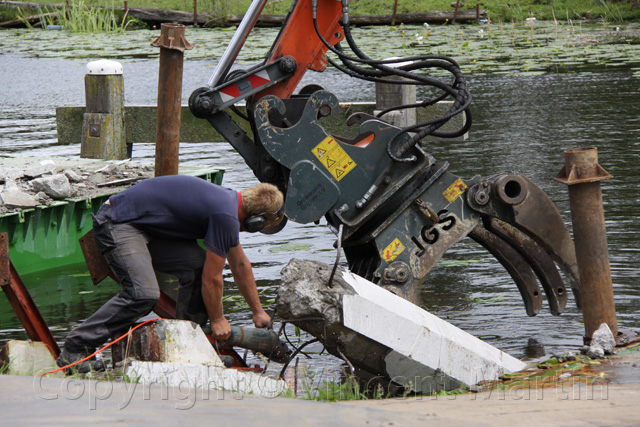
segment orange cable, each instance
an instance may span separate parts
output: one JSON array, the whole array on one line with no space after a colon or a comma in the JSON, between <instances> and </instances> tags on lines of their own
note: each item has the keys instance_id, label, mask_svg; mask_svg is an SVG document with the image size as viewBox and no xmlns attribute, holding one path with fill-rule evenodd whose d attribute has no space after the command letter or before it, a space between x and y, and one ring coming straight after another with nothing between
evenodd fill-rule
<instances>
[{"instance_id":1,"label":"orange cable","mask_svg":"<svg viewBox=\"0 0 640 427\"><path fill-rule=\"evenodd\" d=\"M154 321L161 320L165 320L162 318L153 318L155 319L150 319L144 322L129 330L129 331L113 341L102 348L96 351L92 354L82 359L70 364L48 372L42 374L39 376L44 376L69 368L85 361L95 356L132 333L133 331L146 324Z\"/></svg>"}]
</instances>

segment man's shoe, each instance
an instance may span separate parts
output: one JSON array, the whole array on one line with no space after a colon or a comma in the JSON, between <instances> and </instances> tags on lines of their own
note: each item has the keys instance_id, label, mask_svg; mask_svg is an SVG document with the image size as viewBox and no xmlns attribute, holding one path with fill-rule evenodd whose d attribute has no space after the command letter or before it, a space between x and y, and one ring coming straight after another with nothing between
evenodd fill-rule
<instances>
[{"instance_id":1,"label":"man's shoe","mask_svg":"<svg viewBox=\"0 0 640 427\"><path fill-rule=\"evenodd\" d=\"M83 374L93 371L105 371L105 364L100 360L93 359L89 359L72 366L71 369ZM78 353L67 351L67 349L63 349L57 359L56 364L60 367L64 367L87 357L88 354L80 352Z\"/></svg>"}]
</instances>

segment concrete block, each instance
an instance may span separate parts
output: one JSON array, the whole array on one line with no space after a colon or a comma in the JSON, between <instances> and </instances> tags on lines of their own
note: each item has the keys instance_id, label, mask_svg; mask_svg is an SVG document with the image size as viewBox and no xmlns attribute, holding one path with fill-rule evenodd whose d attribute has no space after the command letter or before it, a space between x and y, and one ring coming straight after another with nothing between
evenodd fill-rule
<instances>
[{"instance_id":1,"label":"concrete block","mask_svg":"<svg viewBox=\"0 0 640 427\"><path fill-rule=\"evenodd\" d=\"M19 189L10 190L6 186L0 194L0 206L4 206L9 209L17 209L30 208L34 207L38 205L38 201L33 197L29 194Z\"/></svg>"},{"instance_id":2,"label":"concrete block","mask_svg":"<svg viewBox=\"0 0 640 427\"><path fill-rule=\"evenodd\" d=\"M360 277L343 271L343 279L355 289L356 295L342 295L342 312L344 326L392 349L385 357L386 369L393 381L410 387L417 392L432 392L440 390L457 388L461 383L472 385L485 380L494 380L504 374L524 369L526 364L483 341L433 315L402 298Z\"/></svg>"},{"instance_id":3,"label":"concrete block","mask_svg":"<svg viewBox=\"0 0 640 427\"><path fill-rule=\"evenodd\" d=\"M4 345L0 352L0 361L7 366L4 374L32 376L51 371L57 368L54 357L44 343L40 342L32 342L15 340L11 340ZM64 377L64 372L59 372L49 375L55 377Z\"/></svg>"},{"instance_id":4,"label":"concrete block","mask_svg":"<svg viewBox=\"0 0 640 427\"><path fill-rule=\"evenodd\" d=\"M73 196L74 191L67 177L63 174L57 174L55 175L43 177L31 180L31 184L34 190L38 192L41 191L53 199L64 199Z\"/></svg>"},{"instance_id":5,"label":"concrete block","mask_svg":"<svg viewBox=\"0 0 640 427\"><path fill-rule=\"evenodd\" d=\"M33 164L24 170L24 176L30 178L30 179L37 178L44 175L51 174L55 173L56 169L55 161L49 160L44 160L37 164Z\"/></svg>"},{"instance_id":6,"label":"concrete block","mask_svg":"<svg viewBox=\"0 0 640 427\"><path fill-rule=\"evenodd\" d=\"M143 361L158 362L177 364L201 364L222 367L223 363L200 327L196 323L184 320L160 320L137 329L130 337L130 342L122 341L113 347L112 354L114 363L120 362L126 357Z\"/></svg>"},{"instance_id":7,"label":"concrete block","mask_svg":"<svg viewBox=\"0 0 640 427\"><path fill-rule=\"evenodd\" d=\"M186 387L207 390L225 391L243 394L252 394L270 398L283 395L288 388L283 380L275 379L250 371L231 369L211 365L182 363L183 364L151 362L132 361L125 371L128 377L144 385L153 384L158 384L169 387L178 387L182 389Z\"/></svg>"},{"instance_id":8,"label":"concrete block","mask_svg":"<svg viewBox=\"0 0 640 427\"><path fill-rule=\"evenodd\" d=\"M14 181L23 177L24 177L24 173L21 169L13 167L0 167L0 182L5 182L6 180L10 180Z\"/></svg>"}]
</instances>

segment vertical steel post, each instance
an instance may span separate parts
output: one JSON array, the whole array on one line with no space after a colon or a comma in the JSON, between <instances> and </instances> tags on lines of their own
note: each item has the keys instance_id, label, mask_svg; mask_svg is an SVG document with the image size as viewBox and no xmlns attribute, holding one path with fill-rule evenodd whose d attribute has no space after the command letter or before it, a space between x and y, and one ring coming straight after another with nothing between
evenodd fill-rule
<instances>
[{"instance_id":1,"label":"vertical steel post","mask_svg":"<svg viewBox=\"0 0 640 427\"><path fill-rule=\"evenodd\" d=\"M598 164L597 147L588 147L565 150L565 165L555 179L569 186L569 196L577 261L580 278L580 293L585 326L585 337L588 342L602 323L606 323L616 337L618 332L608 251L600 181L612 177Z\"/></svg>"},{"instance_id":2,"label":"vertical steel post","mask_svg":"<svg viewBox=\"0 0 640 427\"><path fill-rule=\"evenodd\" d=\"M192 49L193 45L185 39L185 25L164 23L161 26L161 36L153 42L151 46L160 47L160 58L158 92L157 127L155 161L155 176L168 175L173 175L178 173L181 114L182 83L183 67L183 53L185 49Z\"/></svg>"}]
</instances>

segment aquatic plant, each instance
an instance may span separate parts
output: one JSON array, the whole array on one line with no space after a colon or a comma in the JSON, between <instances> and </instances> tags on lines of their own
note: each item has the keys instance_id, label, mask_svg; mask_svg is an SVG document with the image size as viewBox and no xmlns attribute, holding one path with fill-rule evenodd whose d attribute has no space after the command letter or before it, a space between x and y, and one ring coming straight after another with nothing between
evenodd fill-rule
<instances>
[{"instance_id":1,"label":"aquatic plant","mask_svg":"<svg viewBox=\"0 0 640 427\"><path fill-rule=\"evenodd\" d=\"M127 25L126 19L120 19L113 8L87 7L82 0L79 3L71 2L70 7L64 13L59 15L58 23L67 31L77 33L118 32L124 31Z\"/></svg>"},{"instance_id":2,"label":"aquatic plant","mask_svg":"<svg viewBox=\"0 0 640 427\"><path fill-rule=\"evenodd\" d=\"M40 17L40 23L43 28L48 28L53 25L59 25L63 29L69 32L76 33L108 33L121 32L125 30L129 23L126 16L121 18L113 7L92 7L86 6L83 0L78 2L72 1L69 6L61 9L38 6L36 16ZM18 15L28 28L33 29L33 25L29 21L29 15L24 11L18 8Z\"/></svg>"}]
</instances>

